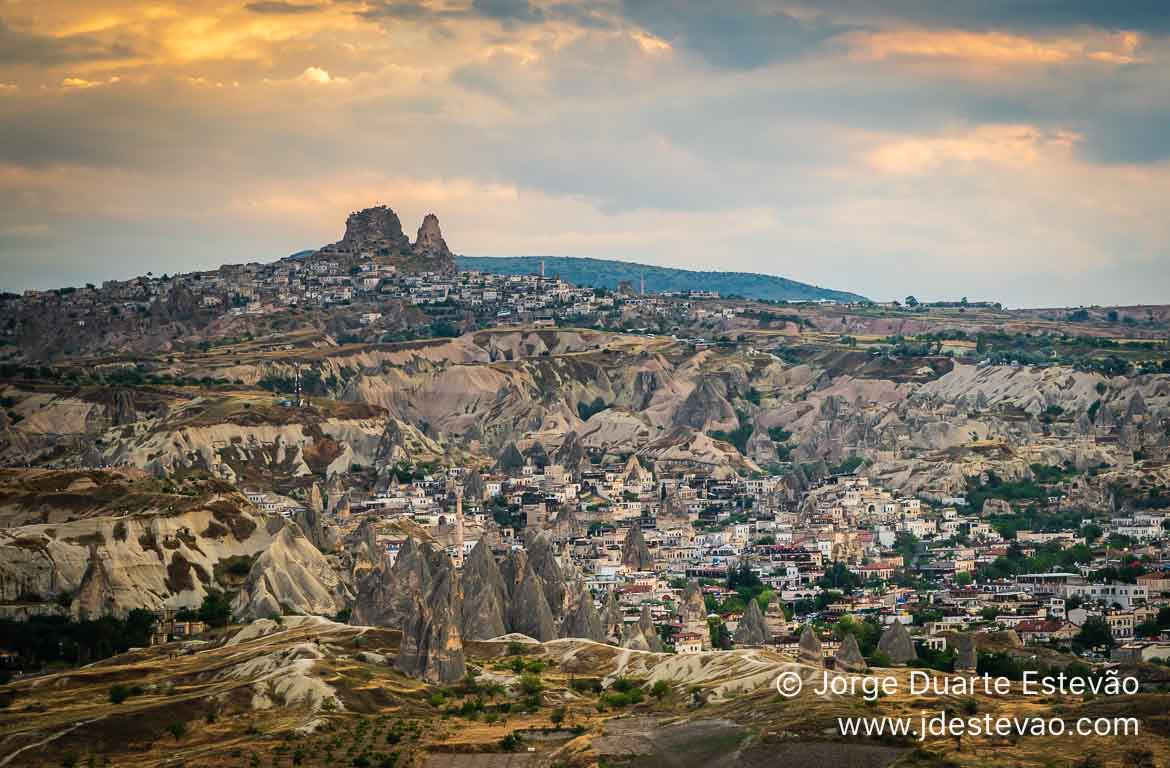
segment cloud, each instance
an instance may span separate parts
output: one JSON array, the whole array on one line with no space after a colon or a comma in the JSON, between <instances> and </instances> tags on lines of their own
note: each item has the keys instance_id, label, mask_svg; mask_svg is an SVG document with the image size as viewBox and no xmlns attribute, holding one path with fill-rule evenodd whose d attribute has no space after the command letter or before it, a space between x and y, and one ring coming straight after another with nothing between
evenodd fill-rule
<instances>
[{"instance_id":1,"label":"cloud","mask_svg":"<svg viewBox=\"0 0 1170 768\"><path fill-rule=\"evenodd\" d=\"M543 11L527 0L472 0L472 8L474 12L483 16L505 22L534 22L542 20L544 16Z\"/></svg>"},{"instance_id":2,"label":"cloud","mask_svg":"<svg viewBox=\"0 0 1170 768\"><path fill-rule=\"evenodd\" d=\"M1147 29L1124 31L1089 25L967 24L959 11L891 2L876 8L828 0L807 6L738 0L726 3L550 0L510 3L288 0L313 12L202 0L140 12L122 0L99 0L83 9L44 4L35 16L9 18L0 35L20 37L16 60L0 46L0 92L0 273L6 286L40 285L270 258L336 239L349 209L376 202L392 204L408 222L436 209L453 248L470 255L541 253L633 259L670 265L764 271L880 297L979 295L1020 303L1158 300L1170 291L1170 92L1170 41ZM111 55L117 45L135 57Z\"/></svg>"},{"instance_id":3,"label":"cloud","mask_svg":"<svg viewBox=\"0 0 1170 768\"><path fill-rule=\"evenodd\" d=\"M315 13L321 10L322 6L311 3L302 4L287 2L283 0L260 0L256 2L250 2L244 6L246 10L256 13L263 14L282 15Z\"/></svg>"},{"instance_id":4,"label":"cloud","mask_svg":"<svg viewBox=\"0 0 1170 768\"><path fill-rule=\"evenodd\" d=\"M1030 125L983 125L970 130L953 132L949 135L906 138L882 143L867 154L868 164L878 172L899 175L909 175L936 172L947 166L958 166L965 170L984 169L990 164L1007 167L1034 167L1043 162L1067 157L1081 137L1063 132L1047 132Z\"/></svg>"},{"instance_id":5,"label":"cloud","mask_svg":"<svg viewBox=\"0 0 1170 768\"><path fill-rule=\"evenodd\" d=\"M852 37L851 43L856 55L868 60L882 60L899 57L940 60L957 60L999 63L1053 64L1066 61L1080 53L1080 45L1071 41L1038 41L1015 35L1000 33L977 33L948 30L896 30L859 33Z\"/></svg>"},{"instance_id":6,"label":"cloud","mask_svg":"<svg viewBox=\"0 0 1170 768\"><path fill-rule=\"evenodd\" d=\"M1087 157L1093 161L1111 164L1134 165L1163 164L1170 159L1170 108L1127 114L1105 114L1094 120L1088 129Z\"/></svg>"},{"instance_id":7,"label":"cloud","mask_svg":"<svg viewBox=\"0 0 1170 768\"><path fill-rule=\"evenodd\" d=\"M61 87L65 89L85 89L101 87L115 84L121 80L118 76L112 76L105 80L88 80L84 78L76 77L66 77L61 82Z\"/></svg>"},{"instance_id":8,"label":"cloud","mask_svg":"<svg viewBox=\"0 0 1170 768\"><path fill-rule=\"evenodd\" d=\"M344 82L344 78L333 78L328 71L316 66L309 66L298 76L297 80L309 84L321 85L339 82Z\"/></svg>"},{"instance_id":9,"label":"cloud","mask_svg":"<svg viewBox=\"0 0 1170 768\"><path fill-rule=\"evenodd\" d=\"M798 18L770 4L738 0L724 0L714 3L703 0L680 0L673 2L658 0L624 0L620 8L625 17L660 38L673 42L695 53L714 66L747 69L763 66L775 61L808 53L832 37L846 31L848 27L819 20Z\"/></svg>"},{"instance_id":10,"label":"cloud","mask_svg":"<svg viewBox=\"0 0 1170 768\"><path fill-rule=\"evenodd\" d=\"M1133 30L1162 35L1170 33L1170 16L1161 0L1112 0L1106 3L1095 0L982 0L978 2L937 2L933 0L813 0L809 6L820 11L849 16L861 20L898 20L920 25L981 30L1010 30L1034 32L1092 27L1110 30Z\"/></svg>"},{"instance_id":11,"label":"cloud","mask_svg":"<svg viewBox=\"0 0 1170 768\"><path fill-rule=\"evenodd\" d=\"M76 35L59 37L21 31L13 28L0 16L0 66L52 66L78 61L129 58L135 53L125 42L104 42L87 35Z\"/></svg>"}]
</instances>

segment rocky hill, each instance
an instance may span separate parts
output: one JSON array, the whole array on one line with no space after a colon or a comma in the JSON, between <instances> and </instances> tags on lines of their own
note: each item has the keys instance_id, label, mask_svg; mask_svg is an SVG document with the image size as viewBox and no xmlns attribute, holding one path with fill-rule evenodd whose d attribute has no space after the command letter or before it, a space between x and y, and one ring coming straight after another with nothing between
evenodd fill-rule
<instances>
[{"instance_id":1,"label":"rocky hill","mask_svg":"<svg viewBox=\"0 0 1170 768\"><path fill-rule=\"evenodd\" d=\"M297 254L288 258L312 261L318 259L341 259L347 262L360 259L375 258L406 272L418 271L452 273L456 270L455 258L443 237L437 215L429 212L418 229L415 242L411 243L403 231L401 222L397 214L388 206L376 206L351 213L347 218L345 231L342 239L315 252Z\"/></svg>"},{"instance_id":2,"label":"rocky hill","mask_svg":"<svg viewBox=\"0 0 1170 768\"><path fill-rule=\"evenodd\" d=\"M826 765L986 765L1006 761L1013 765L1075 765L1087 754L1123 755L1137 744L1160 756L1170 749L1164 728L1166 695L1152 690L1120 698L1059 695L1045 698L1065 718L1119 716L1136 718L1140 736L1029 735L993 741L945 736L838 739L840 717L907 716L917 722L923 713L961 706L993 718L1046 714L1016 686L1005 695L938 696L909 693L909 675L931 675L939 687L957 678L926 669L882 668L880 673L897 681L897 691L870 703L858 695L817 693L826 668L768 648L674 655L626 649L577 638L542 643L506 639L468 643L465 663L475 674L453 685L434 685L404 676L396 667L405 647L398 631L337 623L316 617L287 616L280 622L264 619L217 634L215 638L134 650L96 664L17 679L0 689L0 763L13 766L83 764L91 754L117 765L290 766L370 765L418 765L469 768L486 765L577 766L608 764L686 768L785 765L808 768ZM804 690L791 699L776 695L775 680L784 672L801 678Z\"/></svg>"},{"instance_id":3,"label":"rocky hill","mask_svg":"<svg viewBox=\"0 0 1170 768\"><path fill-rule=\"evenodd\" d=\"M266 616L283 611L332 615L348 605L348 591L335 569L295 523L274 515L265 515L234 488L217 480L161 481L129 471L50 472L29 470L5 472L0 493L9 521L23 523L0 529L0 602L8 613L62 611L81 618L126 614L132 609L198 607L211 590L237 595L236 614L242 617ZM29 522L28 512L34 508L41 522Z\"/></svg>"},{"instance_id":4,"label":"rocky hill","mask_svg":"<svg viewBox=\"0 0 1170 768\"><path fill-rule=\"evenodd\" d=\"M644 278L646 291L650 293L700 291L715 291L723 295L775 301L824 301L847 302L863 301L864 297L855 293L824 288L772 275L714 270L700 271L665 267L620 261L580 257L475 257L459 256L455 261L460 268L500 274L523 275L540 273L543 262L546 276L556 276L574 284L616 290L624 283L638 291Z\"/></svg>"}]
</instances>

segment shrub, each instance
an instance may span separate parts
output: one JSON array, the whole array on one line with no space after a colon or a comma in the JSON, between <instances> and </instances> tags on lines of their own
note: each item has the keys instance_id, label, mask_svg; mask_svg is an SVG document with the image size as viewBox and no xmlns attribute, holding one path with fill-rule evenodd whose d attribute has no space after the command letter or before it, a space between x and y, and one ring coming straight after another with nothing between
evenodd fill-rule
<instances>
[{"instance_id":1,"label":"shrub","mask_svg":"<svg viewBox=\"0 0 1170 768\"><path fill-rule=\"evenodd\" d=\"M539 694L545 687L539 677L534 674L527 673L521 676L520 683L520 687L522 692L527 695Z\"/></svg>"}]
</instances>

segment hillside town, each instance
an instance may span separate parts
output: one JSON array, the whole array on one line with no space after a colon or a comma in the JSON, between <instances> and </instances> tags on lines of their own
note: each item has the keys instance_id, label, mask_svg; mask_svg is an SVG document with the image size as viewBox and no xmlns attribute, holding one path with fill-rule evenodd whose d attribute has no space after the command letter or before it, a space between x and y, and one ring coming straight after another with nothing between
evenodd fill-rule
<instances>
[{"instance_id":1,"label":"hillside town","mask_svg":"<svg viewBox=\"0 0 1170 768\"><path fill-rule=\"evenodd\" d=\"M801 626L814 627L816 643L829 658L841 648L841 626L870 625L868 655L884 652L874 643L895 624L906 629L912 641L893 662L953 663L956 634L1010 633L1020 644L1072 649L1092 659L1150 661L1170 659L1170 564L1165 549L1167 510L1137 511L1104 523L1062 515L1060 491L1017 508L1000 498L988 498L975 509L961 496L934 501L900 495L852 472L825 475L798 493L784 477L696 471L652 472L633 455L625 462L571 469L553 459L535 460L512 454L491 471L439 470L369 493L349 493L340 482L310 491L308 505L258 492L248 494L258 506L301 522L326 551L367 525L391 564L407 540L404 530L424 530L461 570L480 544L499 559L539 537L584 584L602 622L601 638L630 647L690 652L762 645L799 652ZM1043 521L1036 530L1016 526L1016 519Z\"/></svg>"}]
</instances>

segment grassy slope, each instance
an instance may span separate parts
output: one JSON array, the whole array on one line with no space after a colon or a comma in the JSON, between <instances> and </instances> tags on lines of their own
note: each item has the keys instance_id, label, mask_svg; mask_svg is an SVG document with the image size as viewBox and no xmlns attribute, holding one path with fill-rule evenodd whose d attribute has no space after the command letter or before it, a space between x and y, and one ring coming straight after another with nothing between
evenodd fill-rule
<instances>
[{"instance_id":1,"label":"grassy slope","mask_svg":"<svg viewBox=\"0 0 1170 768\"><path fill-rule=\"evenodd\" d=\"M526 257L456 257L459 268L506 274L528 274L540 271L540 262L544 259L546 275L555 275L575 284L616 289L621 281L629 281L636 289L644 273L648 292L697 290L715 290L724 295L738 294L748 298L776 300L820 300L855 301L864 298L856 294L827 289L774 276L753 273L685 270L602 259L530 256Z\"/></svg>"}]
</instances>

